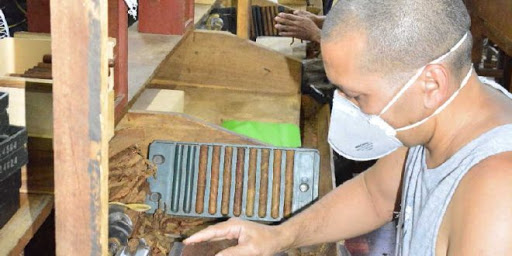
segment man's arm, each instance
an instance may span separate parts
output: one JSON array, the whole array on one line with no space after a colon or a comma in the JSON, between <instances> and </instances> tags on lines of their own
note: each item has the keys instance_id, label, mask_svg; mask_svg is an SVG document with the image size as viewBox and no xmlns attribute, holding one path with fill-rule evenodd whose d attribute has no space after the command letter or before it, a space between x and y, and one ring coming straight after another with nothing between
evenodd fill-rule
<instances>
[{"instance_id":1,"label":"man's arm","mask_svg":"<svg viewBox=\"0 0 512 256\"><path fill-rule=\"evenodd\" d=\"M337 241L358 236L367 233L380 227L392 219L399 188L400 188L401 177L407 149L401 148L392 154L377 161L377 163L366 171L340 186L302 213L282 224L282 230L294 230L295 237L291 247L299 247L326 242Z\"/></svg>"},{"instance_id":2,"label":"man's arm","mask_svg":"<svg viewBox=\"0 0 512 256\"><path fill-rule=\"evenodd\" d=\"M471 169L461 181L451 201L443 224L449 229L447 255L489 256L494 255L510 255L512 251L512 153L508 152L491 157L483 161Z\"/></svg>"},{"instance_id":3,"label":"man's arm","mask_svg":"<svg viewBox=\"0 0 512 256\"><path fill-rule=\"evenodd\" d=\"M368 170L340 186L301 213L280 225L276 226L270 226L234 219L210 227L185 240L185 244L211 240L230 239L238 239L238 246L226 249L219 255L271 255L282 250L325 242L336 241L364 234L381 226L392 219L393 213L398 192L407 149L403 148L381 159Z\"/></svg>"}]
</instances>

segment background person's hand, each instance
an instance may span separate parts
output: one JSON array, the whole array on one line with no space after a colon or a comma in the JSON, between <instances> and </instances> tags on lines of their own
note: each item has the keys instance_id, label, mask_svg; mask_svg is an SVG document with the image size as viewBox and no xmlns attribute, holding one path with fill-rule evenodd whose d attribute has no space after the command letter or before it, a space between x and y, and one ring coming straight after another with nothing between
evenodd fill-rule
<instances>
[{"instance_id":1,"label":"background person's hand","mask_svg":"<svg viewBox=\"0 0 512 256\"><path fill-rule=\"evenodd\" d=\"M293 14L298 16L307 18L313 21L317 26L317 27L321 29L323 27L323 23L325 19L325 16L320 16L307 11L299 10L295 10L293 13Z\"/></svg>"},{"instance_id":2,"label":"background person's hand","mask_svg":"<svg viewBox=\"0 0 512 256\"><path fill-rule=\"evenodd\" d=\"M274 25L279 31L279 35L292 37L304 40L307 40L315 42L320 42L321 31L317 24L310 18L306 16L310 14L306 14L302 13L301 16L293 14L284 13L280 13L274 18L278 24Z\"/></svg>"},{"instance_id":3,"label":"background person's hand","mask_svg":"<svg viewBox=\"0 0 512 256\"><path fill-rule=\"evenodd\" d=\"M233 218L229 220L209 227L193 235L184 241L185 244L197 243L199 242L238 239L238 245L224 250L218 253L217 256L271 256L285 249L291 244L291 240L286 232L282 232L279 226L272 226L255 223L250 221L245 221L237 218Z\"/></svg>"}]
</instances>

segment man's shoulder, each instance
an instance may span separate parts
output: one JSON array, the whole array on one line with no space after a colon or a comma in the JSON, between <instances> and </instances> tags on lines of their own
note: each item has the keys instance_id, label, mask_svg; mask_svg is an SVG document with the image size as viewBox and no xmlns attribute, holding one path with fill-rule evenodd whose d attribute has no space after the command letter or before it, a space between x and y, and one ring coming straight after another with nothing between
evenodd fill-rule
<instances>
[{"instance_id":1,"label":"man's shoulder","mask_svg":"<svg viewBox=\"0 0 512 256\"><path fill-rule=\"evenodd\" d=\"M512 151L501 153L488 157L472 167L462 180L459 186L461 190L464 189L468 195L476 196L476 194L489 194L489 192L498 189L506 190L511 193L501 195L495 194L491 197L485 199L488 200L497 200L503 196L506 196L512 199ZM480 198L478 197L474 199Z\"/></svg>"},{"instance_id":2,"label":"man's shoulder","mask_svg":"<svg viewBox=\"0 0 512 256\"><path fill-rule=\"evenodd\" d=\"M477 185L484 186L490 182L494 184L498 184L504 181L503 178L512 178L512 151L507 151L509 152L504 152L488 157L477 164L471 168L467 175L469 180L472 180L473 185ZM507 184L511 187L512 187L512 184Z\"/></svg>"},{"instance_id":3,"label":"man's shoulder","mask_svg":"<svg viewBox=\"0 0 512 256\"><path fill-rule=\"evenodd\" d=\"M486 158L476 165L466 174L457 188L451 203L450 236L454 245L454 251L463 253L458 255L472 255L476 252L480 251L484 255L504 255L504 251L511 249L512 231L512 152L505 152Z\"/></svg>"}]
</instances>

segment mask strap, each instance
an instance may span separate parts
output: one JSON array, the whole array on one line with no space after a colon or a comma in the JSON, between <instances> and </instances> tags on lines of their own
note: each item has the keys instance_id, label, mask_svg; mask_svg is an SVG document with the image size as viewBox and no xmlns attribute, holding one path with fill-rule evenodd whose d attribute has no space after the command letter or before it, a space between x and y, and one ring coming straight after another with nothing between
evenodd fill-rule
<instances>
[{"instance_id":1,"label":"mask strap","mask_svg":"<svg viewBox=\"0 0 512 256\"><path fill-rule=\"evenodd\" d=\"M472 66L469 71L461 83L461 85L447 101L433 113L429 116L418 122L401 128L395 129L397 132L400 131L407 130L418 126L424 123L429 119L434 116L438 114L443 110L454 100L461 90L467 83L472 73L473 69Z\"/></svg>"},{"instance_id":2,"label":"mask strap","mask_svg":"<svg viewBox=\"0 0 512 256\"><path fill-rule=\"evenodd\" d=\"M411 87L418 78L422 73L426 66L432 64L436 64L440 62L445 58L452 52L459 48L461 44L465 41L469 34L469 32L468 32L464 34L464 35L449 51L436 59L432 61L428 64L418 69L418 70L415 74L400 90L392 99L383 109L380 113L379 116L383 115L400 97L409 87Z\"/></svg>"}]
</instances>

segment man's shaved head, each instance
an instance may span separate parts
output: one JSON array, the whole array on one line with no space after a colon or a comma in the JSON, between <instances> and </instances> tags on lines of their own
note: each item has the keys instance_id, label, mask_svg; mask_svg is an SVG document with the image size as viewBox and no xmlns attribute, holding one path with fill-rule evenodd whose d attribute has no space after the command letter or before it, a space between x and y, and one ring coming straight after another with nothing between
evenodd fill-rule
<instances>
[{"instance_id":1,"label":"man's shaved head","mask_svg":"<svg viewBox=\"0 0 512 256\"><path fill-rule=\"evenodd\" d=\"M322 43L330 43L342 40L347 33L360 33L366 37L365 53L359 61L360 68L369 72L376 72L384 74L384 77L404 82L417 69L449 51L470 29L470 17L462 0L339 0L329 13L323 27L322 36ZM452 53L443 61L451 71L455 79L461 79L471 65L471 57L472 39L470 35L459 49Z\"/></svg>"}]
</instances>

